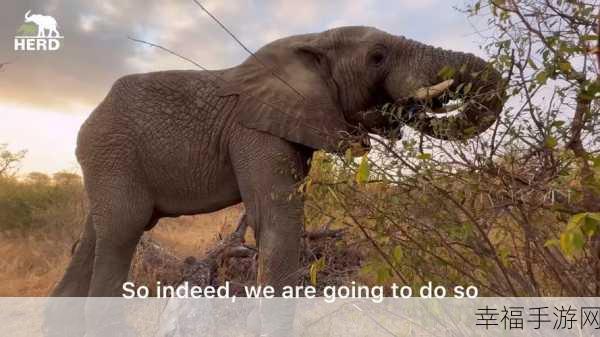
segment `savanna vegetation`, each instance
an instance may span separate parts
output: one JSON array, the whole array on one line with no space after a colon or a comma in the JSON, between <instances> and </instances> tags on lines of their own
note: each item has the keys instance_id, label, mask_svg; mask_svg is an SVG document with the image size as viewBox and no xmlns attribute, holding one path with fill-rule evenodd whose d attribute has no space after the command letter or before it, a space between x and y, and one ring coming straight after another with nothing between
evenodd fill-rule
<instances>
[{"instance_id":1,"label":"savanna vegetation","mask_svg":"<svg viewBox=\"0 0 600 337\"><path fill-rule=\"evenodd\" d=\"M56 282L60 279L69 261L73 247L79 237L86 210L86 201L81 178L77 173L61 172L52 175L36 172L25 174L18 174L19 163L27 153L23 151L9 151L6 145L0 145L0 257L0 296L47 296ZM175 256L181 258L201 255L221 237L232 231L243 209L237 206L212 214L195 217L182 217L175 219L165 219L148 236ZM147 273L140 275L140 271L136 270L135 277L151 283L151 278L160 273Z\"/></svg>"},{"instance_id":2,"label":"savanna vegetation","mask_svg":"<svg viewBox=\"0 0 600 337\"><path fill-rule=\"evenodd\" d=\"M449 287L460 284L478 286L481 295L515 296L600 296L600 40L600 2L593 0L472 0L464 11L478 31L485 52L506 80L506 109L498 122L486 133L463 142L445 142L405 129L402 136L391 140L372 137L373 151L358 160L349 156L343 157L317 152L313 158L311 173L298 189L306 198L306 226L310 229L345 229L343 242L338 249L358 249L364 259L356 275L356 281L372 284L396 283L419 286L429 281ZM18 175L16 169L25 152L12 152L0 147L0 257L0 295L44 295L61 274L78 235L85 210L85 199L80 176L70 173ZM232 229L242 209L237 207L216 214L162 221L150 235L180 256L201 255L218 236ZM315 258L307 271L309 282L323 282L322 275L345 274L331 257L326 254ZM460 94L472 89L466 84L448 97L460 104ZM449 78L464 69L444 68L439 77Z\"/></svg>"},{"instance_id":3,"label":"savanna vegetation","mask_svg":"<svg viewBox=\"0 0 600 337\"><path fill-rule=\"evenodd\" d=\"M321 154L315 158L313 174L304 186L309 200L307 212L311 221L333 221L337 225L357 229L371 245L373 260L363 268L378 281L417 285L430 281L447 286L472 284L478 286L482 295L517 296L598 296L600 292L600 171L600 36L600 4L595 1L532 0L487 0L471 2L465 11L485 42L484 50L506 80L507 105L501 119L485 134L464 142L445 142L412 132L399 139L390 141L374 138L375 149L360 161ZM448 79L463 69L446 68L439 75ZM460 91L467 92L471 89L468 84L450 95L452 100L460 101Z\"/></svg>"}]
</instances>

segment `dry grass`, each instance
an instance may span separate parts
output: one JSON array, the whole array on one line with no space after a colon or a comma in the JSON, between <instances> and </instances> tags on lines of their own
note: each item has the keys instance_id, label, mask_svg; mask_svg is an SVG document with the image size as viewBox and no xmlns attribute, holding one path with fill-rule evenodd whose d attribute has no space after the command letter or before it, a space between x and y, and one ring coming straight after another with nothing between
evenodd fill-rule
<instances>
[{"instance_id":1,"label":"dry grass","mask_svg":"<svg viewBox=\"0 0 600 337\"><path fill-rule=\"evenodd\" d=\"M80 225L73 225L75 218L79 224L82 216L74 215L69 219L65 219L64 226L51 226L41 229L24 232L0 232L0 289L0 296L47 296L55 284L61 277L69 261L72 245L80 233ZM192 256L202 256L217 238L233 231L244 207L238 205L214 213L202 215L181 217L172 219L164 219L149 233L150 237L172 252L181 257Z\"/></svg>"},{"instance_id":2,"label":"dry grass","mask_svg":"<svg viewBox=\"0 0 600 337\"><path fill-rule=\"evenodd\" d=\"M50 291L53 285L60 277L69 260L69 245L59 243L42 235L31 235L15 234L11 233L0 237L0 273L0 296L46 296Z\"/></svg>"},{"instance_id":3,"label":"dry grass","mask_svg":"<svg viewBox=\"0 0 600 337\"><path fill-rule=\"evenodd\" d=\"M213 213L195 216L186 216L169 219L162 219L158 225L149 233L150 238L160 243L165 248L179 256L197 256L201 255L210 248L213 243L219 239L219 236L230 233L235 230L238 221L243 211L243 206L237 205Z\"/></svg>"}]
</instances>

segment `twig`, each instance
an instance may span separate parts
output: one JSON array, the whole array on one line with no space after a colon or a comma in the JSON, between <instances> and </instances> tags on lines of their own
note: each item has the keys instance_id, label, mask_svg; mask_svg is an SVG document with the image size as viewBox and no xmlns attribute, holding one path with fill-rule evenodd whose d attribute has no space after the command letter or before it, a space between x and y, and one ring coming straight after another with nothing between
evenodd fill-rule
<instances>
[{"instance_id":1,"label":"twig","mask_svg":"<svg viewBox=\"0 0 600 337\"><path fill-rule=\"evenodd\" d=\"M178 53L160 45L154 44L154 43L135 38L128 36L128 39L133 41L136 42L148 45L153 47L158 48L168 53L178 57L196 66L201 69L207 71L211 71L193 60ZM218 79L222 80L222 79L216 76L214 76Z\"/></svg>"},{"instance_id":2,"label":"twig","mask_svg":"<svg viewBox=\"0 0 600 337\"><path fill-rule=\"evenodd\" d=\"M191 0L198 6L207 14L229 35L247 52L263 67L266 69L270 68L253 52L242 43L239 38L238 38L217 18L206 9L201 3L196 0ZM273 71L270 71L271 75L272 75L293 91L304 100L304 96L296 89L290 84Z\"/></svg>"}]
</instances>

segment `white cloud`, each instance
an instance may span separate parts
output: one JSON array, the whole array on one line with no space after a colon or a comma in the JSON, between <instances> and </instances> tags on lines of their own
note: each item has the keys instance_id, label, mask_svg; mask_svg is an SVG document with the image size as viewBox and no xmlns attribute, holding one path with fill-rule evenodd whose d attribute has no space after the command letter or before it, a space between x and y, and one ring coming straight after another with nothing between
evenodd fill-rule
<instances>
[{"instance_id":1,"label":"white cloud","mask_svg":"<svg viewBox=\"0 0 600 337\"><path fill-rule=\"evenodd\" d=\"M118 5L114 3L116 1L106 0L102 0L100 1L96 1L96 3L101 11L102 14L112 16L118 15L120 12L118 9Z\"/></svg>"},{"instance_id":2,"label":"white cloud","mask_svg":"<svg viewBox=\"0 0 600 337\"><path fill-rule=\"evenodd\" d=\"M440 1L436 0L402 0L397 2L398 6L404 9L417 10L421 10L425 9L432 8L435 6L439 6L440 5ZM448 1L443 1L446 2Z\"/></svg>"},{"instance_id":3,"label":"white cloud","mask_svg":"<svg viewBox=\"0 0 600 337\"><path fill-rule=\"evenodd\" d=\"M304 0L301 4L297 1L293 0L285 0L283 1L277 1L275 5L269 10L274 14L276 19L287 25L307 25L314 24L319 16L319 5L322 1L310 1Z\"/></svg>"},{"instance_id":4,"label":"white cloud","mask_svg":"<svg viewBox=\"0 0 600 337\"><path fill-rule=\"evenodd\" d=\"M99 17L95 15L81 15L80 18L80 26L83 31L88 33L93 31L96 29L96 25L99 20Z\"/></svg>"},{"instance_id":5,"label":"white cloud","mask_svg":"<svg viewBox=\"0 0 600 337\"><path fill-rule=\"evenodd\" d=\"M218 13L221 15L232 15L239 14L241 9L251 7L256 5L255 1L249 0L228 1L218 0L211 0L207 1L199 1L205 7L212 13ZM197 9L200 10L200 8Z\"/></svg>"},{"instance_id":6,"label":"white cloud","mask_svg":"<svg viewBox=\"0 0 600 337\"><path fill-rule=\"evenodd\" d=\"M434 34L426 41L422 41L434 46L452 50L472 53L481 57L485 57L484 51L479 48L479 44L477 42L478 36L466 32L466 30L458 27L454 27L449 29L445 30L443 34Z\"/></svg>"}]
</instances>

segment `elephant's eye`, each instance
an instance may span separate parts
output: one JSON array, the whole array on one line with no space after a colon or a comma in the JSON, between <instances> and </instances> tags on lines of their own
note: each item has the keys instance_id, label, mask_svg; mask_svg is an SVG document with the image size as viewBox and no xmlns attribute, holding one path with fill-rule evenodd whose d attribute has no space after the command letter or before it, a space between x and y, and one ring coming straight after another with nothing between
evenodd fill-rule
<instances>
[{"instance_id":1,"label":"elephant's eye","mask_svg":"<svg viewBox=\"0 0 600 337\"><path fill-rule=\"evenodd\" d=\"M370 53L368 58L369 64L373 65L374 66L379 66L384 63L385 59L385 52L382 50L375 50Z\"/></svg>"}]
</instances>

